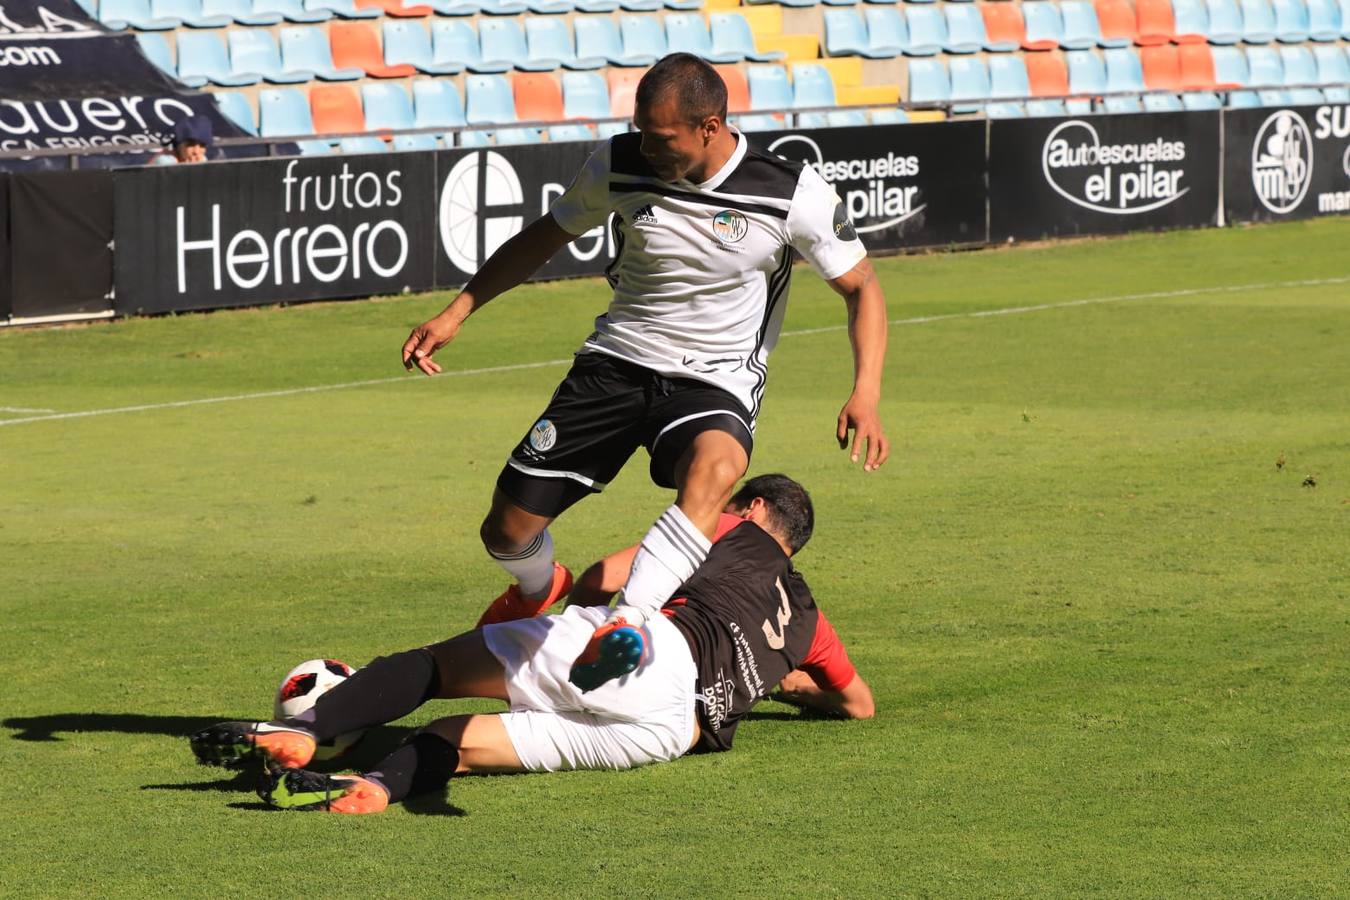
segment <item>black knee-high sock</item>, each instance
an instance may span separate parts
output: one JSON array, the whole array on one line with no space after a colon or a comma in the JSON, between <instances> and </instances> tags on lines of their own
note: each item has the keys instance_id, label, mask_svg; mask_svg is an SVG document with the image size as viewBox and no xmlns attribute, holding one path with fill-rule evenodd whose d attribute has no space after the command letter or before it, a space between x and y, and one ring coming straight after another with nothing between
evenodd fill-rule
<instances>
[{"instance_id":1,"label":"black knee-high sock","mask_svg":"<svg viewBox=\"0 0 1350 900\"><path fill-rule=\"evenodd\" d=\"M390 802L398 802L409 796L440 789L446 785L457 768L459 757L459 750L443 738L426 731L416 735L380 762L375 769L363 776L384 785L388 792Z\"/></svg>"},{"instance_id":2,"label":"black knee-high sock","mask_svg":"<svg viewBox=\"0 0 1350 900\"><path fill-rule=\"evenodd\" d=\"M440 683L439 671L432 653L425 647L376 659L318 699L313 708L285 722L308 730L321 742L348 733L398 719L416 709L435 695Z\"/></svg>"}]
</instances>

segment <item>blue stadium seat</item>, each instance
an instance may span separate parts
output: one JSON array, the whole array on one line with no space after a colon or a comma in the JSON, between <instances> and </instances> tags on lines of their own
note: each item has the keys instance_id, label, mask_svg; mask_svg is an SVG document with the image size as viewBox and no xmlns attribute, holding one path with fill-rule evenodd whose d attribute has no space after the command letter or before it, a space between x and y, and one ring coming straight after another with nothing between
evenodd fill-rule
<instances>
[{"instance_id":1,"label":"blue stadium seat","mask_svg":"<svg viewBox=\"0 0 1350 900\"><path fill-rule=\"evenodd\" d=\"M579 16L574 21L575 35L578 55L582 57L598 57L606 59L612 65L631 67L648 67L656 61L656 56L630 55L625 53L617 22L612 18L605 16Z\"/></svg>"},{"instance_id":2,"label":"blue stadium seat","mask_svg":"<svg viewBox=\"0 0 1350 900\"><path fill-rule=\"evenodd\" d=\"M1242 40L1249 44L1261 44L1268 43L1274 39L1276 25L1274 12L1268 0L1240 0L1243 26L1242 31Z\"/></svg>"},{"instance_id":3,"label":"blue stadium seat","mask_svg":"<svg viewBox=\"0 0 1350 900\"><path fill-rule=\"evenodd\" d=\"M1247 60L1249 71L1249 84L1257 89L1257 93L1262 106L1273 106L1290 105L1290 99L1287 92L1282 89L1284 82L1283 66L1280 56L1274 48L1264 47L1253 47L1247 49Z\"/></svg>"},{"instance_id":4,"label":"blue stadium seat","mask_svg":"<svg viewBox=\"0 0 1350 900\"><path fill-rule=\"evenodd\" d=\"M910 121L907 113L899 107L873 108L869 113L871 124L875 125L894 124L906 124Z\"/></svg>"},{"instance_id":5,"label":"blue stadium seat","mask_svg":"<svg viewBox=\"0 0 1350 900\"><path fill-rule=\"evenodd\" d=\"M612 13L620 8L619 0L577 0L576 5L577 11L583 13Z\"/></svg>"},{"instance_id":6,"label":"blue stadium seat","mask_svg":"<svg viewBox=\"0 0 1350 900\"><path fill-rule=\"evenodd\" d=\"M527 46L524 33L516 18L493 17L479 20L479 39L483 58L489 60L507 60L516 69L535 72L552 71L561 67L562 59L532 57Z\"/></svg>"},{"instance_id":7,"label":"blue stadium seat","mask_svg":"<svg viewBox=\"0 0 1350 900\"><path fill-rule=\"evenodd\" d=\"M1335 0L1308 0L1309 30L1311 40L1321 42L1336 41L1340 35L1342 23L1342 12Z\"/></svg>"},{"instance_id":8,"label":"blue stadium seat","mask_svg":"<svg viewBox=\"0 0 1350 900\"><path fill-rule=\"evenodd\" d=\"M466 125L465 111L461 96L453 81L446 79L425 79L413 81L414 113L414 126L418 128L433 128L460 129ZM443 134L442 138L449 147L453 142L451 135Z\"/></svg>"},{"instance_id":9,"label":"blue stadium seat","mask_svg":"<svg viewBox=\"0 0 1350 900\"><path fill-rule=\"evenodd\" d=\"M1144 112L1140 99L1137 95L1119 95L1102 98L1101 111L1110 114L1127 114Z\"/></svg>"},{"instance_id":10,"label":"blue stadium seat","mask_svg":"<svg viewBox=\"0 0 1350 900\"><path fill-rule=\"evenodd\" d=\"M1309 40L1310 32L1309 11L1303 0L1274 0L1273 7L1276 20L1275 35L1277 40L1283 43L1303 43Z\"/></svg>"},{"instance_id":11,"label":"blue stadium seat","mask_svg":"<svg viewBox=\"0 0 1350 900\"><path fill-rule=\"evenodd\" d=\"M1207 9L1203 0L1172 0L1173 11L1175 26L1175 34L1179 36L1188 35L1199 35L1209 38L1209 25Z\"/></svg>"},{"instance_id":12,"label":"blue stadium seat","mask_svg":"<svg viewBox=\"0 0 1350 900\"><path fill-rule=\"evenodd\" d=\"M868 117L864 111L856 109L836 109L825 114L825 126L833 128L838 127L859 127L868 125Z\"/></svg>"},{"instance_id":13,"label":"blue stadium seat","mask_svg":"<svg viewBox=\"0 0 1350 900\"><path fill-rule=\"evenodd\" d=\"M669 53L684 52L690 53L712 63L727 63L740 62L741 58L733 54L713 54L711 37L706 23L701 14L673 12L665 15L666 40Z\"/></svg>"},{"instance_id":14,"label":"blue stadium seat","mask_svg":"<svg viewBox=\"0 0 1350 900\"><path fill-rule=\"evenodd\" d=\"M1095 97L1107 92L1106 68L1103 61L1097 53L1089 50L1067 52L1065 56L1069 75L1069 92L1076 96Z\"/></svg>"},{"instance_id":15,"label":"blue stadium seat","mask_svg":"<svg viewBox=\"0 0 1350 900\"><path fill-rule=\"evenodd\" d=\"M753 110L776 110L792 108L793 103L793 93L786 68L782 65L770 64L760 64L747 67L747 80L750 93L750 105Z\"/></svg>"},{"instance_id":16,"label":"blue stadium seat","mask_svg":"<svg viewBox=\"0 0 1350 900\"><path fill-rule=\"evenodd\" d=\"M1302 46L1278 48L1283 70L1283 84L1289 88L1288 92L1292 103L1300 105L1319 105L1326 102L1322 92L1319 88L1309 86L1320 83L1317 63L1310 49Z\"/></svg>"},{"instance_id":17,"label":"blue stadium seat","mask_svg":"<svg viewBox=\"0 0 1350 900\"><path fill-rule=\"evenodd\" d=\"M287 21L293 23L307 24L325 21L333 17L333 11L324 9L307 10L300 0L253 0L253 10L255 14L270 13L278 13Z\"/></svg>"},{"instance_id":18,"label":"blue stadium seat","mask_svg":"<svg viewBox=\"0 0 1350 900\"><path fill-rule=\"evenodd\" d=\"M661 10L664 6L662 0L620 0L620 6L623 11L628 12L653 12Z\"/></svg>"},{"instance_id":19,"label":"blue stadium seat","mask_svg":"<svg viewBox=\"0 0 1350 900\"><path fill-rule=\"evenodd\" d=\"M529 12L541 15L560 15L573 11L575 7L572 0L525 0Z\"/></svg>"},{"instance_id":20,"label":"blue stadium seat","mask_svg":"<svg viewBox=\"0 0 1350 900\"><path fill-rule=\"evenodd\" d=\"M178 32L177 39L179 77L186 85L199 87L209 82L216 85L232 87L256 84L262 79L261 73L233 71L227 55L225 44L217 34L210 32Z\"/></svg>"},{"instance_id":21,"label":"blue stadium seat","mask_svg":"<svg viewBox=\"0 0 1350 900\"><path fill-rule=\"evenodd\" d=\"M1175 112L1184 110L1181 100L1177 95L1169 93L1155 93L1143 95L1143 105L1146 112Z\"/></svg>"},{"instance_id":22,"label":"blue stadium seat","mask_svg":"<svg viewBox=\"0 0 1350 900\"><path fill-rule=\"evenodd\" d=\"M1243 24L1241 11L1237 4L1237 0L1206 0L1206 8L1208 27L1207 32L1209 43L1224 46L1236 44L1242 39Z\"/></svg>"},{"instance_id":23,"label":"blue stadium seat","mask_svg":"<svg viewBox=\"0 0 1350 900\"><path fill-rule=\"evenodd\" d=\"M1250 75L1245 54L1240 48L1225 46L1212 48L1216 82L1221 85L1236 85L1245 86L1249 84ZM1242 108L1259 106L1259 99L1253 91L1233 90L1228 97L1227 105L1232 108Z\"/></svg>"},{"instance_id":24,"label":"blue stadium seat","mask_svg":"<svg viewBox=\"0 0 1350 900\"><path fill-rule=\"evenodd\" d=\"M1060 47L1066 50L1079 50L1097 47L1102 37L1099 21L1094 6L1086 0L1065 0L1061 4L1061 12L1063 23L1063 34L1060 40ZM1201 0L1184 0L1184 2L1197 3Z\"/></svg>"},{"instance_id":25,"label":"blue stadium seat","mask_svg":"<svg viewBox=\"0 0 1350 900\"><path fill-rule=\"evenodd\" d=\"M171 18L156 18L151 15L149 0L102 0L98 10L98 21L113 30L122 30L130 27L140 31L171 30L179 26L178 20Z\"/></svg>"},{"instance_id":26,"label":"blue stadium seat","mask_svg":"<svg viewBox=\"0 0 1350 900\"><path fill-rule=\"evenodd\" d=\"M604 77L597 72L580 71L562 73L562 89L565 118L572 119L603 120L611 117L608 85Z\"/></svg>"},{"instance_id":27,"label":"blue stadium seat","mask_svg":"<svg viewBox=\"0 0 1350 900\"><path fill-rule=\"evenodd\" d=\"M625 56L634 57L651 57L658 60L667 54L665 31L658 16L622 15L619 22Z\"/></svg>"},{"instance_id":28,"label":"blue stadium seat","mask_svg":"<svg viewBox=\"0 0 1350 900\"><path fill-rule=\"evenodd\" d=\"M990 76L990 97L994 100L1006 100L1010 98L1024 98L1031 95L1028 72L1024 61L1020 55L992 56L988 60ZM1017 112L1011 113L1012 117L1021 116L1020 107ZM988 107L985 114L989 114Z\"/></svg>"},{"instance_id":29,"label":"blue stadium seat","mask_svg":"<svg viewBox=\"0 0 1350 900\"><path fill-rule=\"evenodd\" d=\"M1184 109L1188 111L1204 111L1222 109L1222 104L1217 94L1209 91L1191 91L1181 95L1181 99Z\"/></svg>"},{"instance_id":30,"label":"blue stadium seat","mask_svg":"<svg viewBox=\"0 0 1350 900\"><path fill-rule=\"evenodd\" d=\"M1104 51L1108 92L1142 92L1146 90L1139 56L1132 48L1112 48Z\"/></svg>"},{"instance_id":31,"label":"blue stadium seat","mask_svg":"<svg viewBox=\"0 0 1350 900\"><path fill-rule=\"evenodd\" d=\"M884 58L893 58L899 54L902 48L898 47L886 48L883 52L871 48L867 28L861 15L855 9L833 8L823 10L824 37L823 48L826 56L832 57L843 56L862 56L875 59Z\"/></svg>"},{"instance_id":32,"label":"blue stadium seat","mask_svg":"<svg viewBox=\"0 0 1350 900\"><path fill-rule=\"evenodd\" d=\"M581 123L571 123L552 126L546 129L549 142L574 141L590 141L595 139L596 135L595 131L591 126Z\"/></svg>"},{"instance_id":33,"label":"blue stadium seat","mask_svg":"<svg viewBox=\"0 0 1350 900\"><path fill-rule=\"evenodd\" d=\"M1328 103L1339 104L1350 104L1350 77L1350 60L1339 46L1321 46L1313 49L1317 65L1318 83L1325 85L1323 92Z\"/></svg>"},{"instance_id":34,"label":"blue stadium seat","mask_svg":"<svg viewBox=\"0 0 1350 900\"><path fill-rule=\"evenodd\" d=\"M202 13L207 17L228 16L236 25L253 26L269 26L281 23L285 17L279 12L256 9L251 0L201 0Z\"/></svg>"},{"instance_id":35,"label":"blue stadium seat","mask_svg":"<svg viewBox=\"0 0 1350 900\"><path fill-rule=\"evenodd\" d=\"M524 14L529 8L522 0L476 0L480 13L495 16L514 16Z\"/></svg>"},{"instance_id":36,"label":"blue stadium seat","mask_svg":"<svg viewBox=\"0 0 1350 900\"><path fill-rule=\"evenodd\" d=\"M868 47L874 53L881 53L893 56L909 51L909 38L906 20L897 8L889 6L869 6L863 9L864 20L867 27Z\"/></svg>"},{"instance_id":37,"label":"blue stadium seat","mask_svg":"<svg viewBox=\"0 0 1350 900\"><path fill-rule=\"evenodd\" d=\"M576 70L590 70L604 68L608 61L602 57L581 57L577 54L571 32L566 21L560 18L535 16L525 18L527 46L532 60L541 60L559 59L565 68Z\"/></svg>"},{"instance_id":38,"label":"blue stadium seat","mask_svg":"<svg viewBox=\"0 0 1350 900\"><path fill-rule=\"evenodd\" d=\"M322 28L307 26L294 26L279 29L281 59L283 71L301 71L312 72L322 81L348 81L362 79L365 73L360 69L355 68L337 69L333 62L330 43Z\"/></svg>"},{"instance_id":39,"label":"blue stadium seat","mask_svg":"<svg viewBox=\"0 0 1350 900\"><path fill-rule=\"evenodd\" d=\"M486 59L481 51L478 34L468 22L458 19L442 19L431 22L431 32L433 48L433 63L462 63L471 72L483 74L498 74L508 72L514 64L508 59Z\"/></svg>"},{"instance_id":40,"label":"blue stadium seat","mask_svg":"<svg viewBox=\"0 0 1350 900\"><path fill-rule=\"evenodd\" d=\"M258 94L259 112L259 130L262 137L274 137L308 135L315 134L309 104L303 92L294 88L261 89ZM332 149L330 142L319 140L301 140L299 144L302 153L309 155L330 153Z\"/></svg>"},{"instance_id":41,"label":"blue stadium seat","mask_svg":"<svg viewBox=\"0 0 1350 900\"><path fill-rule=\"evenodd\" d=\"M1343 39L1350 40L1350 0L1339 0L1339 6L1341 26L1341 36Z\"/></svg>"},{"instance_id":42,"label":"blue stadium seat","mask_svg":"<svg viewBox=\"0 0 1350 900\"><path fill-rule=\"evenodd\" d=\"M493 133L493 137L497 145L541 143L544 140L540 129L531 127L515 127L513 128L498 128Z\"/></svg>"},{"instance_id":43,"label":"blue stadium seat","mask_svg":"<svg viewBox=\"0 0 1350 900\"><path fill-rule=\"evenodd\" d=\"M821 0L822 3L832 6L848 6L855 5L859 0Z\"/></svg>"},{"instance_id":44,"label":"blue stadium seat","mask_svg":"<svg viewBox=\"0 0 1350 900\"><path fill-rule=\"evenodd\" d=\"M906 49L906 54L912 56L934 56L943 49L948 39L945 16L935 7L929 6L912 6L905 11L908 25L909 44Z\"/></svg>"},{"instance_id":45,"label":"blue stadium seat","mask_svg":"<svg viewBox=\"0 0 1350 900\"><path fill-rule=\"evenodd\" d=\"M792 64L793 104L794 108L832 107L837 105L835 87L829 70L819 64L805 63Z\"/></svg>"},{"instance_id":46,"label":"blue stadium seat","mask_svg":"<svg viewBox=\"0 0 1350 900\"><path fill-rule=\"evenodd\" d=\"M974 3L943 3L948 37L944 50L948 53L958 54L973 53L980 51L988 40L983 17Z\"/></svg>"},{"instance_id":47,"label":"blue stadium seat","mask_svg":"<svg viewBox=\"0 0 1350 900\"><path fill-rule=\"evenodd\" d=\"M738 130L748 133L776 131L782 131L785 127L785 123L773 115L759 114L744 114L732 117L732 123Z\"/></svg>"},{"instance_id":48,"label":"blue stadium seat","mask_svg":"<svg viewBox=\"0 0 1350 900\"><path fill-rule=\"evenodd\" d=\"M1074 115L1078 113L1068 113L1064 101L1055 99L1038 99L1036 100L1028 100L1025 104L1025 112L1028 117L1060 117L1068 115Z\"/></svg>"},{"instance_id":49,"label":"blue stadium seat","mask_svg":"<svg viewBox=\"0 0 1350 900\"><path fill-rule=\"evenodd\" d=\"M517 121L516 116L513 91L510 83L503 75L493 74L474 74L466 76L464 81L466 96L466 119L469 124L487 124L510 123Z\"/></svg>"},{"instance_id":50,"label":"blue stadium seat","mask_svg":"<svg viewBox=\"0 0 1350 900\"><path fill-rule=\"evenodd\" d=\"M749 24L742 14L734 12L711 12L708 17L711 32L712 48L714 54L729 55L751 62L773 62L783 59L786 55L784 51L777 50L765 52L758 52Z\"/></svg>"},{"instance_id":51,"label":"blue stadium seat","mask_svg":"<svg viewBox=\"0 0 1350 900\"><path fill-rule=\"evenodd\" d=\"M247 133L254 136L260 134L252 107L246 97L241 93L233 91L217 91L212 94L223 114Z\"/></svg>"},{"instance_id":52,"label":"blue stadium seat","mask_svg":"<svg viewBox=\"0 0 1350 900\"><path fill-rule=\"evenodd\" d=\"M989 70L984 60L976 57L957 57L949 61L950 94L953 112L959 114L978 112L991 97L991 87Z\"/></svg>"},{"instance_id":53,"label":"blue stadium seat","mask_svg":"<svg viewBox=\"0 0 1350 900\"><path fill-rule=\"evenodd\" d=\"M940 59L915 59L908 64L908 98L910 103L923 104L945 103L951 99L951 84L946 67Z\"/></svg>"},{"instance_id":54,"label":"blue stadium seat","mask_svg":"<svg viewBox=\"0 0 1350 900\"><path fill-rule=\"evenodd\" d=\"M137 43L145 56L158 68L166 74L173 78L177 78L177 71L173 56L173 52L166 39L163 35L153 32L144 32L135 34Z\"/></svg>"},{"instance_id":55,"label":"blue stadium seat","mask_svg":"<svg viewBox=\"0 0 1350 900\"><path fill-rule=\"evenodd\" d=\"M1048 46L1059 46L1064 36L1064 23L1057 6L1048 0L1027 0L1021 4L1026 27L1026 48L1041 49Z\"/></svg>"},{"instance_id":56,"label":"blue stadium seat","mask_svg":"<svg viewBox=\"0 0 1350 900\"><path fill-rule=\"evenodd\" d=\"M1025 109L1021 103L1006 101L1001 101L985 105L985 111L986 118L996 119L1026 118Z\"/></svg>"},{"instance_id":57,"label":"blue stadium seat","mask_svg":"<svg viewBox=\"0 0 1350 900\"><path fill-rule=\"evenodd\" d=\"M361 86L361 96L367 131L392 131L416 128L413 103L407 90L401 85L396 83L371 81Z\"/></svg>"},{"instance_id":58,"label":"blue stadium seat","mask_svg":"<svg viewBox=\"0 0 1350 900\"><path fill-rule=\"evenodd\" d=\"M624 133L628 131L628 123L625 121L610 121L598 123L597 128L599 138L605 140L618 134Z\"/></svg>"},{"instance_id":59,"label":"blue stadium seat","mask_svg":"<svg viewBox=\"0 0 1350 900\"><path fill-rule=\"evenodd\" d=\"M239 72L258 73L268 82L274 84L298 84L312 80L317 73L303 70L289 71L284 69L278 47L269 31L262 29L231 29L226 33L232 69Z\"/></svg>"},{"instance_id":60,"label":"blue stadium seat","mask_svg":"<svg viewBox=\"0 0 1350 900\"><path fill-rule=\"evenodd\" d=\"M327 11L341 18L348 19L360 19L379 18L384 14L377 8L356 9L354 0L304 0L306 10L314 11Z\"/></svg>"},{"instance_id":61,"label":"blue stadium seat","mask_svg":"<svg viewBox=\"0 0 1350 900\"><path fill-rule=\"evenodd\" d=\"M411 65L425 75L457 75L465 69L463 63L458 61L437 63L433 52L431 35L421 23L413 19L390 17L382 22L382 39L385 64L391 66L405 64Z\"/></svg>"},{"instance_id":62,"label":"blue stadium seat","mask_svg":"<svg viewBox=\"0 0 1350 900\"><path fill-rule=\"evenodd\" d=\"M392 150L396 152L423 151L437 150L439 146L436 136L431 134L405 134L394 136L392 142Z\"/></svg>"},{"instance_id":63,"label":"blue stadium seat","mask_svg":"<svg viewBox=\"0 0 1350 900\"><path fill-rule=\"evenodd\" d=\"M175 20L186 26L193 28L224 28L232 23L231 17L224 15L215 15L209 16L203 13L201 0L149 0L151 18L163 20Z\"/></svg>"},{"instance_id":64,"label":"blue stadium seat","mask_svg":"<svg viewBox=\"0 0 1350 900\"><path fill-rule=\"evenodd\" d=\"M363 155L385 153L389 151L389 147L384 140L377 137L346 137L339 140L339 150L342 154L351 155Z\"/></svg>"},{"instance_id":65,"label":"blue stadium seat","mask_svg":"<svg viewBox=\"0 0 1350 900\"><path fill-rule=\"evenodd\" d=\"M682 11L691 11L703 9L703 0L664 0L664 6L667 10Z\"/></svg>"},{"instance_id":66,"label":"blue stadium seat","mask_svg":"<svg viewBox=\"0 0 1350 900\"><path fill-rule=\"evenodd\" d=\"M463 17L476 15L479 11L479 7L475 0L427 0L426 5L431 6L436 15L452 17Z\"/></svg>"}]
</instances>

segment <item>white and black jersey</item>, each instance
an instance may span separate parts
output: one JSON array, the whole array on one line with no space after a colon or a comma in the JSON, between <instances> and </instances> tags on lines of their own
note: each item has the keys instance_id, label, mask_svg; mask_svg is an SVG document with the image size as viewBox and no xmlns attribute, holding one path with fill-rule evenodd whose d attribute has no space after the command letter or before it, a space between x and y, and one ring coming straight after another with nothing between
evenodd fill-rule
<instances>
[{"instance_id":1,"label":"white and black jersey","mask_svg":"<svg viewBox=\"0 0 1350 900\"><path fill-rule=\"evenodd\" d=\"M812 168L749 147L746 137L738 133L736 150L721 170L704 183L666 182L657 177L640 153L640 133L618 135L594 153L550 212L561 228L577 236L606 223L611 214L616 257L606 273L615 295L580 352L608 353L669 377L702 379L733 394L749 413L751 430L760 410L767 371L765 362L781 330L795 249L827 280L849 272L865 255L835 191Z\"/></svg>"}]
</instances>

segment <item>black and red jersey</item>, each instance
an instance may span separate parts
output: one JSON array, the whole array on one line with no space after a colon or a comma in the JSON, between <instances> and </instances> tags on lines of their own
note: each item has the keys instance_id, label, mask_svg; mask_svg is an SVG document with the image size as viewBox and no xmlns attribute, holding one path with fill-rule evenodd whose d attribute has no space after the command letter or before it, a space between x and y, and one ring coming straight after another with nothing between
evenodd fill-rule
<instances>
[{"instance_id":1,"label":"black and red jersey","mask_svg":"<svg viewBox=\"0 0 1350 900\"><path fill-rule=\"evenodd\" d=\"M697 707L701 731L699 750L729 750L738 722L792 670L803 668L823 690L842 691L857 674L834 630L816 604L805 581L774 538L753 523L724 514L715 542L703 564L662 609L689 640L698 672Z\"/></svg>"}]
</instances>

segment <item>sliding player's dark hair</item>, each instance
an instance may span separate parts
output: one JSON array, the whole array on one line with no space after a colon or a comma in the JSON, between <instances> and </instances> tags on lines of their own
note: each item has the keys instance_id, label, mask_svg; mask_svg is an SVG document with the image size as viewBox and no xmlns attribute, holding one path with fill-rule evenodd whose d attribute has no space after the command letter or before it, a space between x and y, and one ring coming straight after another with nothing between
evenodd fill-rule
<instances>
[{"instance_id":1,"label":"sliding player's dark hair","mask_svg":"<svg viewBox=\"0 0 1350 900\"><path fill-rule=\"evenodd\" d=\"M699 126L710 116L716 116L725 122L727 115L727 91L725 81L707 62L689 53L677 52L663 57L644 74L636 89L635 101L638 106L646 107L669 96L675 99L680 114L690 126Z\"/></svg>"},{"instance_id":2,"label":"sliding player's dark hair","mask_svg":"<svg viewBox=\"0 0 1350 900\"><path fill-rule=\"evenodd\" d=\"M746 481L731 499L731 503L738 509L744 509L757 497L764 499L771 520L768 524L783 535L795 555L811 537L814 526L814 511L810 496L804 487L786 475L774 473L757 476Z\"/></svg>"}]
</instances>

